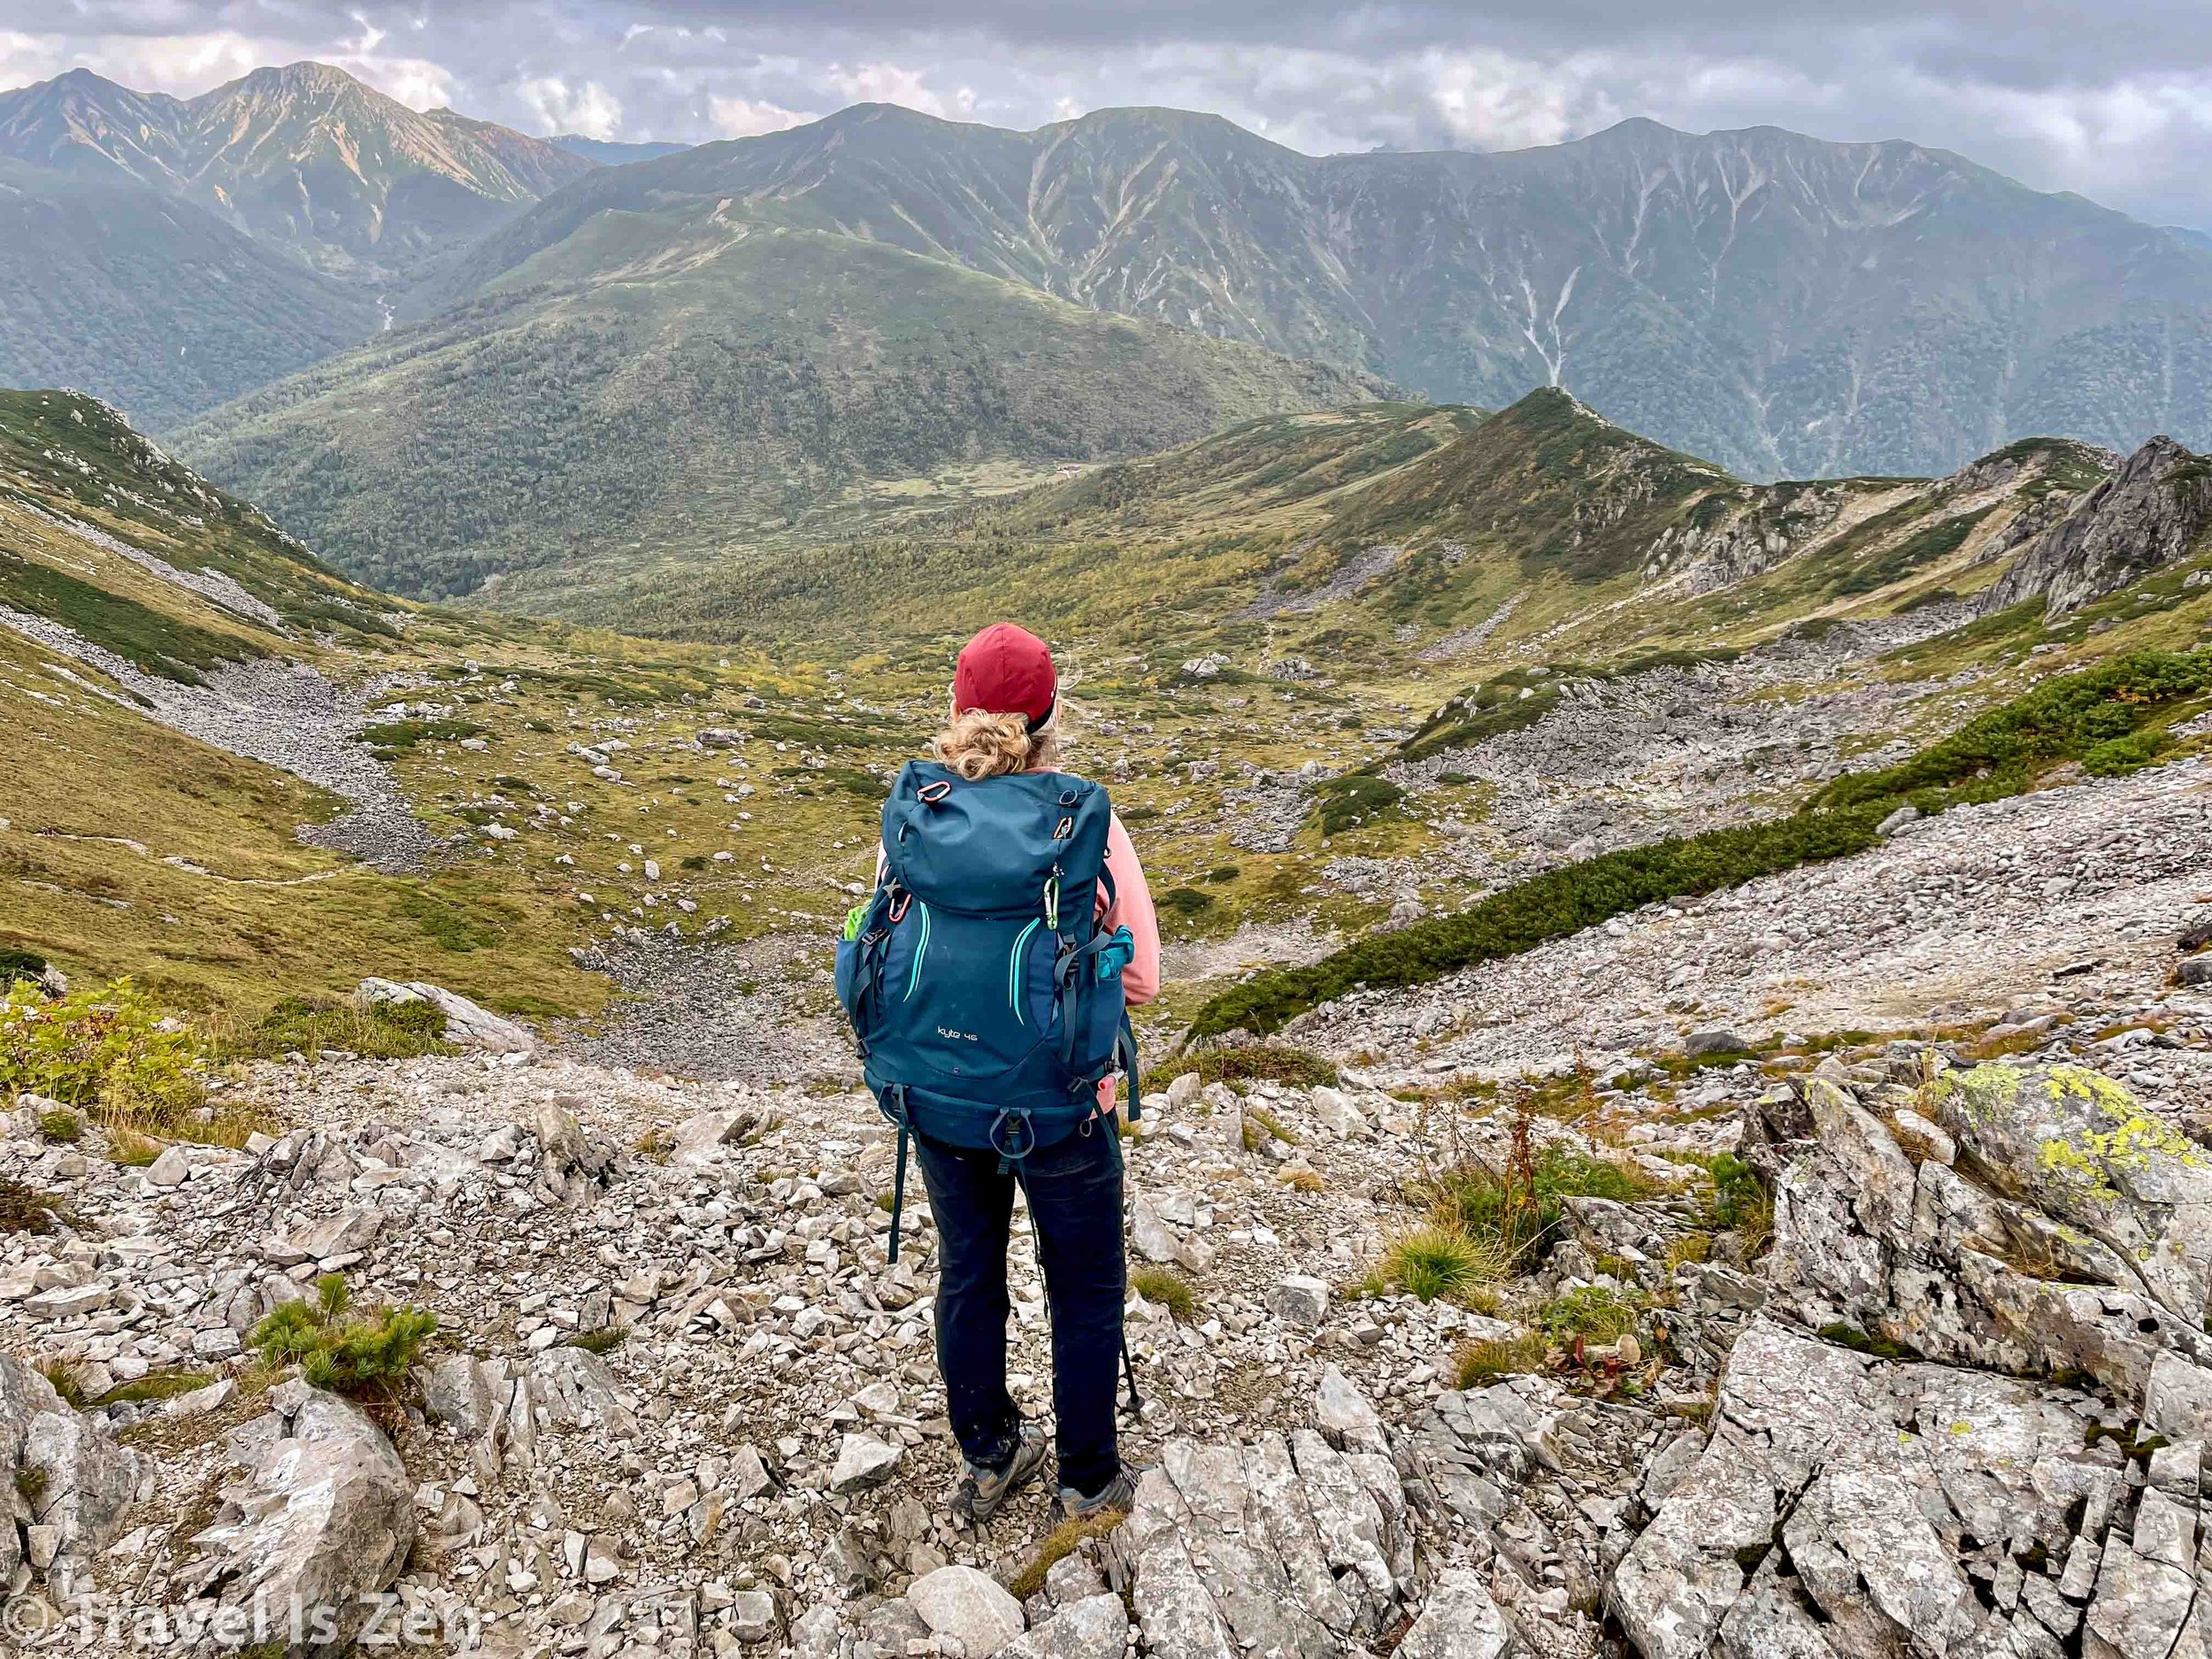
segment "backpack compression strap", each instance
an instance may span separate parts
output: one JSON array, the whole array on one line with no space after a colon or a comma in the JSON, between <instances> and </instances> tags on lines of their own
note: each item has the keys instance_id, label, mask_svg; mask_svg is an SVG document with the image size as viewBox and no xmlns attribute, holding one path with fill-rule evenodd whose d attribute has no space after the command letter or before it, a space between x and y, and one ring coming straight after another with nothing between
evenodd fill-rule
<instances>
[{"instance_id":1,"label":"backpack compression strap","mask_svg":"<svg viewBox=\"0 0 2212 1659\"><path fill-rule=\"evenodd\" d=\"M906 1180L911 1131L910 1120L906 1104L904 1085L894 1085L884 1090L879 1105L885 1116L895 1124L897 1131L895 1171L887 1249L887 1265L895 1265L898 1260L904 1188Z\"/></svg>"}]
</instances>

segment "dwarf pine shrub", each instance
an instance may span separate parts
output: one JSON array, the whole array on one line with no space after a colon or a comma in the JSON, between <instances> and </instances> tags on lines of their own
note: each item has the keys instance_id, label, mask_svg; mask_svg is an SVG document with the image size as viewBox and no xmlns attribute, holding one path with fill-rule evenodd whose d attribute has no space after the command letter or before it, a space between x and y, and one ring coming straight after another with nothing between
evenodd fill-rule
<instances>
[{"instance_id":1,"label":"dwarf pine shrub","mask_svg":"<svg viewBox=\"0 0 2212 1659\"><path fill-rule=\"evenodd\" d=\"M438 1328L435 1316L420 1308L381 1306L365 1313L351 1312L350 1290L342 1274L331 1273L318 1279L313 1298L280 1305L256 1326L249 1340L269 1366L297 1365L304 1379L315 1387L361 1397L388 1400L397 1394L426 1341Z\"/></svg>"}]
</instances>

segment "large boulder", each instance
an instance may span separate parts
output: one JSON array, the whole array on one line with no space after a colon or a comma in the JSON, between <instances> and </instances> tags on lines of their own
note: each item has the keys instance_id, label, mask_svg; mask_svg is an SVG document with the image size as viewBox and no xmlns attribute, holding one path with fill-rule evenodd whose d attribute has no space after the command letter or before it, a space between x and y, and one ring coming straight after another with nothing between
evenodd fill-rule
<instances>
[{"instance_id":1,"label":"large boulder","mask_svg":"<svg viewBox=\"0 0 2212 1659\"><path fill-rule=\"evenodd\" d=\"M400 982L370 977L359 983L355 999L364 1008L424 1002L435 1005L446 1016L445 1041L501 1054L530 1054L537 1048L537 1039L526 1027L493 1013L462 995L428 982Z\"/></svg>"},{"instance_id":2,"label":"large boulder","mask_svg":"<svg viewBox=\"0 0 2212 1659\"><path fill-rule=\"evenodd\" d=\"M948 1564L917 1578L907 1589L906 1601L936 1638L954 1638L972 1659L982 1659L1000 1652L1024 1632L1025 1620L1020 1603L995 1580L976 1568Z\"/></svg>"},{"instance_id":3,"label":"large boulder","mask_svg":"<svg viewBox=\"0 0 2212 1659\"><path fill-rule=\"evenodd\" d=\"M1379 1635L1400 1615L1414 1588L1412 1530L1399 1476L1387 1456L1374 1451L1340 1453L1317 1431L1302 1430L1240 1446L1202 1446L1188 1440L1171 1441L1140 1483L1133 1510L1110 1545L1133 1586L1133 1601L1145 1640L1156 1653L1230 1655L1253 1650L1305 1659L1326 1659Z\"/></svg>"},{"instance_id":4,"label":"large boulder","mask_svg":"<svg viewBox=\"0 0 2212 1659\"><path fill-rule=\"evenodd\" d=\"M1460 1568L1443 1574L1432 1588L1425 1608L1394 1649L1398 1659L1509 1659L1518 1651L1512 1630L1479 1574Z\"/></svg>"},{"instance_id":5,"label":"large boulder","mask_svg":"<svg viewBox=\"0 0 2212 1659\"><path fill-rule=\"evenodd\" d=\"M194 1539L204 1554L181 1580L191 1600L212 1599L225 1607L303 1609L305 1639L286 1651L296 1659L332 1659L349 1648L369 1614L364 1600L391 1586L403 1567L415 1539L414 1487L399 1456L382 1432L356 1406L337 1396L293 1382L272 1393L273 1412L242 1429L234 1443L245 1475L227 1488L216 1523Z\"/></svg>"},{"instance_id":6,"label":"large boulder","mask_svg":"<svg viewBox=\"0 0 2212 1659\"><path fill-rule=\"evenodd\" d=\"M1125 1651L1129 1621L1122 1599L1111 1594L1100 1594L1076 1600L998 1651L1000 1659L1093 1659Z\"/></svg>"}]
</instances>

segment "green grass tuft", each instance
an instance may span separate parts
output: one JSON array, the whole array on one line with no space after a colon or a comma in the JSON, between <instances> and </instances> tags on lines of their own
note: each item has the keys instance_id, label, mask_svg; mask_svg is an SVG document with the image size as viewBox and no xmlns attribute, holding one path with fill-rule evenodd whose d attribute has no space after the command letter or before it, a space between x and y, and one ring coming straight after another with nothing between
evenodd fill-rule
<instances>
[{"instance_id":1,"label":"green grass tuft","mask_svg":"<svg viewBox=\"0 0 2212 1659\"><path fill-rule=\"evenodd\" d=\"M119 1404L158 1402L204 1388L218 1379L213 1372L186 1368L173 1368L150 1371L142 1378L119 1385L102 1396L96 1403L102 1407Z\"/></svg>"},{"instance_id":2,"label":"green grass tuft","mask_svg":"<svg viewBox=\"0 0 2212 1659\"><path fill-rule=\"evenodd\" d=\"M1510 1254L1494 1239L1475 1237L1448 1227L1429 1225L1394 1239L1386 1249L1379 1270L1385 1281L1424 1302L1456 1299L1506 1277L1511 1266Z\"/></svg>"},{"instance_id":3,"label":"green grass tuft","mask_svg":"<svg viewBox=\"0 0 2212 1659\"><path fill-rule=\"evenodd\" d=\"M1594 1286L1586 1286L1565 1291L1545 1304L1537 1316L1537 1324L1548 1337L1562 1341L1578 1339L1598 1343L1610 1342L1636 1328L1642 1310L1639 1300L1618 1291Z\"/></svg>"},{"instance_id":4,"label":"green grass tuft","mask_svg":"<svg viewBox=\"0 0 2212 1659\"><path fill-rule=\"evenodd\" d=\"M447 1022L442 1010L426 1002L378 1005L365 1010L331 996L287 996L251 1025L234 1033L219 1031L213 1052L219 1060L275 1058L295 1051L312 1056L324 1049L347 1051L374 1059L405 1058L456 1052L442 1037Z\"/></svg>"},{"instance_id":5,"label":"green grass tuft","mask_svg":"<svg viewBox=\"0 0 2212 1659\"><path fill-rule=\"evenodd\" d=\"M1548 1358L1548 1343L1540 1335L1523 1335L1511 1338L1466 1342L1455 1352L1454 1362L1455 1386L1463 1390L1486 1386L1509 1377L1542 1371Z\"/></svg>"},{"instance_id":6,"label":"green grass tuft","mask_svg":"<svg viewBox=\"0 0 2212 1659\"><path fill-rule=\"evenodd\" d=\"M1194 1288L1180 1275L1160 1265L1136 1268L1130 1275L1129 1286L1148 1302L1167 1309L1177 1323L1188 1323L1196 1310Z\"/></svg>"},{"instance_id":7,"label":"green grass tuft","mask_svg":"<svg viewBox=\"0 0 2212 1659\"><path fill-rule=\"evenodd\" d=\"M1322 1056L1283 1044L1255 1043L1234 1046L1209 1047L1170 1059L1145 1071L1147 1088L1161 1087L1186 1072L1196 1072L1202 1084L1269 1080L1294 1087L1334 1086L1340 1080L1338 1065Z\"/></svg>"},{"instance_id":8,"label":"green grass tuft","mask_svg":"<svg viewBox=\"0 0 2212 1659\"><path fill-rule=\"evenodd\" d=\"M1120 1511L1110 1511L1087 1517L1072 1517L1060 1524L1040 1545L1036 1555L1008 1585L1008 1590L1018 1601L1025 1601L1042 1591L1051 1566L1076 1551L1087 1540L1105 1538L1125 1518Z\"/></svg>"}]
</instances>

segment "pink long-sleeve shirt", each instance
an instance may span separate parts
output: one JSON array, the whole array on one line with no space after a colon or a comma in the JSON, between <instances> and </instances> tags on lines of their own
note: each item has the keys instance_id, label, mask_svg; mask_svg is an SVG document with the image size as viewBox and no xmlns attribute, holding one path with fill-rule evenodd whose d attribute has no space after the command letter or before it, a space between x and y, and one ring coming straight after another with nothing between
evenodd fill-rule
<instances>
[{"instance_id":1,"label":"pink long-sleeve shirt","mask_svg":"<svg viewBox=\"0 0 2212 1659\"><path fill-rule=\"evenodd\" d=\"M1161 979L1161 950L1156 909L1133 843L1118 814L1110 818L1105 865L1114 883L1115 897L1110 905L1102 883L1097 902L1099 918L1105 927L1128 926L1134 948L1133 957L1122 974L1125 1000L1132 1008L1148 1002L1158 994ZM1116 1080L1110 1076L1100 1083L1100 1110L1110 1113L1115 1110Z\"/></svg>"}]
</instances>

